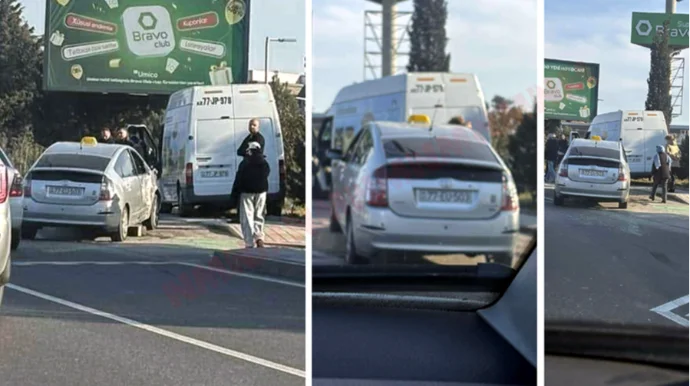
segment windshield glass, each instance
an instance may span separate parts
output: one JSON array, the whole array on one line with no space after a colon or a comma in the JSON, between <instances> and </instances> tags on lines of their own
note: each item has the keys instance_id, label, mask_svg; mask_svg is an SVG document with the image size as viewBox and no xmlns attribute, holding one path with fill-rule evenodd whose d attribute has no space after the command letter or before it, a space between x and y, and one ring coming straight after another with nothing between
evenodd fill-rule
<instances>
[{"instance_id":1,"label":"windshield glass","mask_svg":"<svg viewBox=\"0 0 690 386\"><path fill-rule=\"evenodd\" d=\"M444 137L428 138L392 138L383 140L383 146L386 158L422 157L458 158L476 161L497 162L496 158L491 150L488 146L474 142Z\"/></svg>"},{"instance_id":2,"label":"windshield glass","mask_svg":"<svg viewBox=\"0 0 690 386\"><path fill-rule=\"evenodd\" d=\"M36 162L36 167L47 168L76 168L93 170L98 171L104 171L107 167L110 161L110 158L92 155L62 154L45 154Z\"/></svg>"}]
</instances>

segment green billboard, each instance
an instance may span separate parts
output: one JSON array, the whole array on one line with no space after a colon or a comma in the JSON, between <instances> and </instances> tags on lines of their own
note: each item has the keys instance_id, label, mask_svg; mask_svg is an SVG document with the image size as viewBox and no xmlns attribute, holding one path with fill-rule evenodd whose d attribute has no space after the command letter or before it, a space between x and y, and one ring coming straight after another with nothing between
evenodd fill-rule
<instances>
[{"instance_id":1,"label":"green billboard","mask_svg":"<svg viewBox=\"0 0 690 386\"><path fill-rule=\"evenodd\" d=\"M599 79L599 64L566 61L549 59L545 59L544 66L545 75L544 82L544 119L572 120L590 122L597 114Z\"/></svg>"},{"instance_id":2,"label":"green billboard","mask_svg":"<svg viewBox=\"0 0 690 386\"><path fill-rule=\"evenodd\" d=\"M664 21L669 20L669 45L674 49L685 49L689 47L688 27L689 23L688 14L645 13L634 12L632 15L631 36L631 43L646 47L652 47L654 39L656 34L663 31Z\"/></svg>"},{"instance_id":3,"label":"green billboard","mask_svg":"<svg viewBox=\"0 0 690 386\"><path fill-rule=\"evenodd\" d=\"M186 87L201 85L224 85L234 83L246 83L248 74L249 22L250 0L198 0L190 1L156 0L47 0L43 88L49 91L68 91L167 94Z\"/></svg>"}]
</instances>

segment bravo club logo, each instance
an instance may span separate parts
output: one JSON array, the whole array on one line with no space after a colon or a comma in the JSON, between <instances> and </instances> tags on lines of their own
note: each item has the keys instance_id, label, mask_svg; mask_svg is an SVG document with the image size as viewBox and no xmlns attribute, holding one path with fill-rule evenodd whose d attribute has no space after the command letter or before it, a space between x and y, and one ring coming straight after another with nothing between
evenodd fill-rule
<instances>
[{"instance_id":1,"label":"bravo club logo","mask_svg":"<svg viewBox=\"0 0 690 386\"><path fill-rule=\"evenodd\" d=\"M175 47L175 39L173 30L173 26L169 12L163 6L138 6L126 9L122 16L125 33L129 50L134 54L141 57L156 57L165 56L171 53Z\"/></svg>"}]
</instances>

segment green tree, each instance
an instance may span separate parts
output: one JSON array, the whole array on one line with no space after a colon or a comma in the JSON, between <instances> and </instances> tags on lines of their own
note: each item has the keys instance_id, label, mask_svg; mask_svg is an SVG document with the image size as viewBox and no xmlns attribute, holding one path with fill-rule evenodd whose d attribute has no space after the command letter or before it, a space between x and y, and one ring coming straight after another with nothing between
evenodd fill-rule
<instances>
[{"instance_id":1,"label":"green tree","mask_svg":"<svg viewBox=\"0 0 690 386\"><path fill-rule=\"evenodd\" d=\"M414 0L414 12L412 18L412 24L409 32L410 40L410 50L409 63L407 67L408 72L448 72L450 68L450 55L446 53L447 39L446 31L447 11L447 4L446 0Z\"/></svg>"},{"instance_id":2,"label":"green tree","mask_svg":"<svg viewBox=\"0 0 690 386\"><path fill-rule=\"evenodd\" d=\"M305 118L301 111L295 95L292 94L287 83L281 83L277 76L274 76L271 83L272 90L276 103L280 120L283 137L283 141L285 152L285 160L287 172L287 196L292 199L301 204L305 203L305 193L306 189L305 180L305 139L306 131Z\"/></svg>"},{"instance_id":3,"label":"green tree","mask_svg":"<svg viewBox=\"0 0 690 386\"><path fill-rule=\"evenodd\" d=\"M511 154L509 150L509 143L516 129L521 122L523 117L523 111L517 106L513 106L514 101L503 97L497 94L491 101L491 108L488 113L489 119L489 123L491 130L492 144L493 148L497 151L503 160L509 163L511 158Z\"/></svg>"},{"instance_id":4,"label":"green tree","mask_svg":"<svg viewBox=\"0 0 690 386\"><path fill-rule=\"evenodd\" d=\"M537 112L537 107L535 103L534 112L523 115L522 120L515 133L510 139L509 149L512 159L509 164L518 188L522 191L531 193L532 197L535 197L537 186Z\"/></svg>"},{"instance_id":5,"label":"green tree","mask_svg":"<svg viewBox=\"0 0 690 386\"><path fill-rule=\"evenodd\" d=\"M657 33L654 39L654 43L651 49L651 60L650 71L648 81L648 93L645 105L645 110L657 110L663 112L666 120L667 126L671 124L672 117L671 88L671 60L673 53L669 45L669 32L670 20L665 20L663 32Z\"/></svg>"}]
</instances>

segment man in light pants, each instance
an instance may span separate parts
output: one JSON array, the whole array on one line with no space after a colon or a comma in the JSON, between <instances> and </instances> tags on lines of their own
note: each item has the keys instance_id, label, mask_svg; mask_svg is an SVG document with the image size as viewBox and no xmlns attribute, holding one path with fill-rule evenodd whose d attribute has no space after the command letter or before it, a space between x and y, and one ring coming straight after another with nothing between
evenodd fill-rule
<instances>
[{"instance_id":1,"label":"man in light pants","mask_svg":"<svg viewBox=\"0 0 690 386\"><path fill-rule=\"evenodd\" d=\"M268 185L268 177L270 172L270 168L264 156L261 146L258 142L250 142L247 147L246 156L239 166L237 177L237 187L240 194L240 218L243 237L247 248L263 248L264 244L263 239L264 215Z\"/></svg>"}]
</instances>

